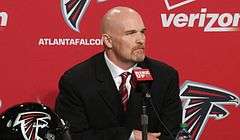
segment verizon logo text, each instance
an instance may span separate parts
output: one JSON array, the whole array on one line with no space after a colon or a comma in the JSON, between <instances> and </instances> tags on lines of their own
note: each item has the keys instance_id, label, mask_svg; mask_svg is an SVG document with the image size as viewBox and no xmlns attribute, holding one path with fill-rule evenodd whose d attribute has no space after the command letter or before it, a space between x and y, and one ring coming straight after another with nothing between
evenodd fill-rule
<instances>
[{"instance_id":1,"label":"verizon logo text","mask_svg":"<svg viewBox=\"0 0 240 140\"><path fill-rule=\"evenodd\" d=\"M207 13L207 8L201 8L200 13L192 13L188 14L182 13L174 14L176 13L165 14L161 14L162 27L166 28L170 27L172 24L174 27L181 28L185 27L190 28L195 27L199 27L203 28L204 32L222 32L239 31L239 25L240 13L232 13L234 14L228 13Z\"/></svg>"}]
</instances>

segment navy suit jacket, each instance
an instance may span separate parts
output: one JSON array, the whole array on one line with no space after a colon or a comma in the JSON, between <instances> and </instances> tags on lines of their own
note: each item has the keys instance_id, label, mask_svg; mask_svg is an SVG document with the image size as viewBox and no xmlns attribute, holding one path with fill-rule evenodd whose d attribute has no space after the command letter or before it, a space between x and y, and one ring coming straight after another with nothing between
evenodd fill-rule
<instances>
[{"instance_id":1,"label":"navy suit jacket","mask_svg":"<svg viewBox=\"0 0 240 140\"><path fill-rule=\"evenodd\" d=\"M103 51L87 60L73 67L64 73L60 80L59 85L60 92L56 101L56 112L64 119L70 123L70 132L73 140L128 140L133 129L141 130L141 123L140 119L142 102L142 93L140 93L136 90L132 88L131 91L128 104L128 108L126 112L124 112L121 104L121 98L113 79L104 59ZM143 62L139 63L138 66L149 69L152 75L154 80L149 87L152 100L161 119L175 136L177 132L178 132L182 117L182 108L179 96L178 73L173 68L163 63L146 57ZM164 140L171 139L157 118L152 107L148 104L147 111L149 118L148 132L161 132L160 140Z\"/></svg>"}]
</instances>

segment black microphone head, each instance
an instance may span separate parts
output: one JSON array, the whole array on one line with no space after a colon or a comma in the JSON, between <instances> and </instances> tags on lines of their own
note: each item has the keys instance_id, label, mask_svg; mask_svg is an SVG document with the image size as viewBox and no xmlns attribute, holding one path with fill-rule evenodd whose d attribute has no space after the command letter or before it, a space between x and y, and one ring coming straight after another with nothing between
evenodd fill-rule
<instances>
[{"instance_id":1,"label":"black microphone head","mask_svg":"<svg viewBox=\"0 0 240 140\"><path fill-rule=\"evenodd\" d=\"M149 85L151 84L147 83L143 82L144 83L139 83L136 87L136 92L138 92L142 93L142 96L145 97L147 93L148 95L150 91L150 86Z\"/></svg>"}]
</instances>

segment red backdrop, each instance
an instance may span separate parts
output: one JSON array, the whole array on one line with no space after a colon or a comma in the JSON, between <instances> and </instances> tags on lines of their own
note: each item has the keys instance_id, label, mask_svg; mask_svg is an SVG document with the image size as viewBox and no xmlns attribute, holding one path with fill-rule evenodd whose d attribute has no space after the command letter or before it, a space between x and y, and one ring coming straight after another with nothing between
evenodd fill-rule
<instances>
[{"instance_id":1,"label":"red backdrop","mask_svg":"<svg viewBox=\"0 0 240 140\"><path fill-rule=\"evenodd\" d=\"M136 10L142 15L147 31L146 35L147 39L147 48L146 52L148 56L166 62L174 67L179 71L180 77L180 85L183 86L184 82L188 80L217 87L229 91L237 97L240 93L240 80L239 76L240 66L240 45L239 41L240 35L239 28L240 16L240 1L236 0L226 1L228 0L197 0L193 1L175 0L130 0L126 1L118 0L94 0L90 1L89 5L77 28L79 28L81 32L76 32L68 26L64 19L60 0L48 0L34 1L30 0L18 1L1 0L0 3L0 76L0 112L15 104L27 101L35 101L43 103L53 107L58 90L58 81L63 72L73 65L78 63L88 58L94 54L102 50L102 45L86 45L86 43L81 45L54 45L48 42L44 45L40 43L46 38L53 40L62 38L67 39L95 39L100 38L100 30L99 32L101 18L106 11L115 6L126 6L131 7ZM230 114L222 119L211 117L207 121L205 126L199 139L216 139L220 140L227 139L235 139L239 137L237 133L240 128L239 121L240 116L239 109L233 104L226 104L222 103L222 105ZM193 27L190 27L189 20L194 17L200 16L195 21ZM164 14L170 27L164 27L163 19ZM207 31L209 25L211 30L215 29L212 27L219 27L218 31ZM199 22L200 17L205 20L202 28ZM181 5L184 1L188 4ZM7 25L2 24L7 20ZM172 14L173 21L171 22L171 14ZM181 25L185 27L176 27ZM213 23L211 28L210 23Z\"/></svg>"}]
</instances>

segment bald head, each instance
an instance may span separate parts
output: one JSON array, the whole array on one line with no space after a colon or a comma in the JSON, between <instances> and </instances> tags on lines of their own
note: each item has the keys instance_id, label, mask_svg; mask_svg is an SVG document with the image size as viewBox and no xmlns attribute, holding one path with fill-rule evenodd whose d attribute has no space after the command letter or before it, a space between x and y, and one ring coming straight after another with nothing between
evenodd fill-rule
<instances>
[{"instance_id":1,"label":"bald head","mask_svg":"<svg viewBox=\"0 0 240 140\"><path fill-rule=\"evenodd\" d=\"M134 65L135 63L143 61L145 57L144 51L145 45L145 27L141 17L136 11L130 8L124 7L116 7L111 9L104 15L104 16L102 20L102 36L103 42L105 49L105 51L108 57L114 64L123 69L127 69Z\"/></svg>"},{"instance_id":2,"label":"bald head","mask_svg":"<svg viewBox=\"0 0 240 140\"><path fill-rule=\"evenodd\" d=\"M130 8L126 7L115 7L111 9L104 15L104 16L102 20L102 24L101 29L103 34L111 34L119 30L124 30L124 27L127 26L128 23L133 21L133 22L137 20L143 23L141 16L134 10Z\"/></svg>"}]
</instances>

